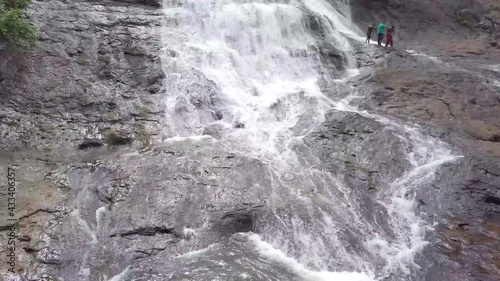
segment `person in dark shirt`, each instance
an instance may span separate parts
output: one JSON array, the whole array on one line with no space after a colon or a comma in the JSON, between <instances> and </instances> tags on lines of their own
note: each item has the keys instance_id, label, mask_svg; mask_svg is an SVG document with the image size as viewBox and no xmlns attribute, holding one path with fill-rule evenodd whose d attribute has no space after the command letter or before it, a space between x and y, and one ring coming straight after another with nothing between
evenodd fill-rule
<instances>
[{"instance_id":1,"label":"person in dark shirt","mask_svg":"<svg viewBox=\"0 0 500 281\"><path fill-rule=\"evenodd\" d=\"M387 30L387 37L386 44L385 48L386 47L389 45L391 46L389 47L393 47L393 38L395 30L395 26L393 26Z\"/></svg>"},{"instance_id":2,"label":"person in dark shirt","mask_svg":"<svg viewBox=\"0 0 500 281\"><path fill-rule=\"evenodd\" d=\"M370 42L373 31L375 24L373 24L369 26L367 32L367 38L365 42L369 44L370 44Z\"/></svg>"}]
</instances>

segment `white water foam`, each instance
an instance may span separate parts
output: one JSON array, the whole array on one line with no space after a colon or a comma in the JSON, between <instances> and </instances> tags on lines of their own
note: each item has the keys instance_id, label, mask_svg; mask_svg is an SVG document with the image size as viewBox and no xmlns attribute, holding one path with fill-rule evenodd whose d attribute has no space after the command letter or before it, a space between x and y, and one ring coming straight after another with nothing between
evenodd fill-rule
<instances>
[{"instance_id":1,"label":"white water foam","mask_svg":"<svg viewBox=\"0 0 500 281\"><path fill-rule=\"evenodd\" d=\"M493 83L493 85L499 89L500 89L500 80L494 80ZM500 94L500 90L497 90L496 93L499 94Z\"/></svg>"},{"instance_id":2,"label":"white water foam","mask_svg":"<svg viewBox=\"0 0 500 281\"><path fill-rule=\"evenodd\" d=\"M440 63L443 63L439 58L425 54L415 52L417 51L411 50L404 50L408 53L413 56L419 56L424 57L432 61Z\"/></svg>"},{"instance_id":3,"label":"white water foam","mask_svg":"<svg viewBox=\"0 0 500 281\"><path fill-rule=\"evenodd\" d=\"M210 136L206 135L203 135L199 136L179 137L175 137L169 138L164 140L164 143L169 144L181 143L184 144L190 143L191 144L203 144L203 143L207 144L216 142L216 139Z\"/></svg>"},{"instance_id":4,"label":"white water foam","mask_svg":"<svg viewBox=\"0 0 500 281\"><path fill-rule=\"evenodd\" d=\"M270 1L186 0L182 9L173 1L166 1L167 15L176 15L184 20L183 38L176 45L170 36L166 48L179 50L179 58L174 59L176 65L188 65L199 70L220 88L227 112L223 121L230 124L237 121L245 125L244 130L236 130L226 137L233 140L227 144L237 150L259 158L294 157L284 152L293 136L290 130L303 115L310 115L315 122L311 127L322 122L325 111L331 106L324 98L318 85L318 79L323 77L324 70L317 51L316 40L310 33L306 17L303 11L306 7L315 12L316 19L325 27L328 40L342 53L349 53L352 49L348 38L363 39L352 31L353 27L347 13L341 14L329 4L322 0L297 1L297 0L269 2ZM167 106L173 109L182 97L182 93L174 93L167 101ZM354 68L353 57L348 55L348 67ZM176 76L176 83L182 83L181 76ZM339 1L346 9L348 2Z\"/></svg>"},{"instance_id":5,"label":"white water foam","mask_svg":"<svg viewBox=\"0 0 500 281\"><path fill-rule=\"evenodd\" d=\"M176 256L175 258L180 259L188 259L198 257L202 255L208 251L209 251L211 247L214 247L211 245L208 247L203 249L192 251Z\"/></svg>"},{"instance_id":6,"label":"white water foam","mask_svg":"<svg viewBox=\"0 0 500 281\"><path fill-rule=\"evenodd\" d=\"M91 238L90 244L96 244L98 241L96 233L94 230L92 230L88 223L81 217L80 212L78 209L76 209L70 214L76 219L78 223L82 228Z\"/></svg>"},{"instance_id":7,"label":"white water foam","mask_svg":"<svg viewBox=\"0 0 500 281\"><path fill-rule=\"evenodd\" d=\"M325 27L324 33L328 41L342 54L346 54L349 76L358 74L353 56L348 54L353 49L349 40L364 40L353 31L348 12L341 13L326 2L318 0L296 1L270 1L187 0L181 9L174 1L166 1L166 15L183 20L182 32L165 37L166 48L175 50L180 54L167 62L169 79L181 89L191 82L183 80L183 74L171 74L179 69L178 65L186 65L198 70L218 86L226 112L222 121L231 124L237 121L244 124L244 128L229 131L222 142L228 148L262 160L268 164L273 174L294 173L287 168L299 165L291 146L322 122L326 111L333 105L323 94L318 84L320 79L332 80L327 76L321 61L316 39L310 32L306 9L314 12L314 19ZM324 218L317 232L309 233L301 218L294 218L294 231L301 249L300 260L319 268L328 268L332 249L323 244L321 237L327 234L332 237L325 237L328 243L338 245L338 256L344 255L352 267L367 268L359 265L359 258L348 258L337 236L334 220L323 210ZM311 218L320 209L310 207L312 201L277 177L275 187L277 191L282 185L289 190L279 192L289 192L307 208ZM185 94L181 91L170 94L166 105L173 110ZM290 130L304 118L309 122L298 134ZM306 175L301 175L301 181L315 185ZM346 11L347 1L337 1ZM342 78L332 83L345 83ZM296 171L300 174L309 173L305 171ZM195 128L196 123L187 126Z\"/></svg>"},{"instance_id":8,"label":"white water foam","mask_svg":"<svg viewBox=\"0 0 500 281\"><path fill-rule=\"evenodd\" d=\"M128 276L132 273L132 270L130 266L128 266L119 274L115 276L108 280L109 281L125 281Z\"/></svg>"},{"instance_id":9,"label":"white water foam","mask_svg":"<svg viewBox=\"0 0 500 281\"><path fill-rule=\"evenodd\" d=\"M374 277L369 275L370 274L355 272L339 272L317 271L312 271L308 269L303 265L292 258L287 256L280 250L275 248L270 244L262 240L260 236L256 234L251 234L245 233L249 240L253 245L253 246L261 256L284 267L305 281L375 281Z\"/></svg>"},{"instance_id":10,"label":"white water foam","mask_svg":"<svg viewBox=\"0 0 500 281\"><path fill-rule=\"evenodd\" d=\"M196 231L193 229L185 227L183 230L183 238L187 240L189 240L193 239L196 235Z\"/></svg>"},{"instance_id":11,"label":"white water foam","mask_svg":"<svg viewBox=\"0 0 500 281\"><path fill-rule=\"evenodd\" d=\"M486 66L487 69L494 71L500 74L500 64L494 64Z\"/></svg>"},{"instance_id":12,"label":"white water foam","mask_svg":"<svg viewBox=\"0 0 500 281\"><path fill-rule=\"evenodd\" d=\"M105 216L109 213L107 206L105 206L98 208L96 211L96 230L100 230L100 229L103 225L103 221Z\"/></svg>"}]
</instances>

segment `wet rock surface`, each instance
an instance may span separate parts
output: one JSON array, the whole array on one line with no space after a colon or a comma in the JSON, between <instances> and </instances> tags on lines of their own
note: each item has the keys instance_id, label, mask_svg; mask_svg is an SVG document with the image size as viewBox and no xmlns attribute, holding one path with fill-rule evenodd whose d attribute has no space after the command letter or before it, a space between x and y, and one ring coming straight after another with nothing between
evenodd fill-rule
<instances>
[{"instance_id":1,"label":"wet rock surface","mask_svg":"<svg viewBox=\"0 0 500 281\"><path fill-rule=\"evenodd\" d=\"M499 125L500 93L497 85L500 80L500 71L496 68L500 63L500 54L497 49L483 47L476 39L466 44L459 43L455 46L449 42L437 41L427 47L424 54L402 49L384 50L372 47L368 52L372 54L358 57L361 66L372 60L376 70L369 77L363 76L351 82L367 98L359 102L361 108L387 116L394 116L407 122L422 125L430 135L441 139L452 145L454 150L464 158L450 164L444 164L438 172L432 185L416 191L421 212L429 216L429 221L438 222L437 233L429 238L433 246L424 250L423 257L417 260L428 273L422 276L423 280L449 279L450 277L467 280L496 280L500 269L494 252L498 251L498 223L495 219L500 211L497 201L499 194L500 175L497 171L500 167ZM384 62L377 64L372 57L384 56ZM481 52L471 51L481 46ZM441 48L446 45L447 51Z\"/></svg>"},{"instance_id":2,"label":"wet rock surface","mask_svg":"<svg viewBox=\"0 0 500 281\"><path fill-rule=\"evenodd\" d=\"M366 102L365 108L373 108L400 118L412 120L428 125L436 126L461 133L469 139L471 144L480 147L486 152L500 157L500 145L499 141L500 129L498 122L500 118L500 97L493 83L496 80L463 70L454 70L452 66L437 66L431 71L418 67L401 67L399 63L391 63L388 68L380 68L368 82L375 90Z\"/></svg>"},{"instance_id":3,"label":"wet rock surface","mask_svg":"<svg viewBox=\"0 0 500 281\"><path fill-rule=\"evenodd\" d=\"M161 127L160 116L166 108L160 103L165 75L161 69L159 55L161 46L159 30L161 26L162 11L156 8L160 2L152 1L87 1L71 2L53 0L33 2L30 16L39 29L39 47L27 55L7 49L1 51L2 61L0 65L0 95L3 103L0 130L0 146L12 149L18 146L26 146L50 149L51 143L58 142L78 143L85 138L98 138L110 129L149 138Z\"/></svg>"},{"instance_id":4,"label":"wet rock surface","mask_svg":"<svg viewBox=\"0 0 500 281\"><path fill-rule=\"evenodd\" d=\"M129 275L140 281L167 276L173 280L194 280L195 277L172 273L174 267L200 268L196 261L187 265L172 257L215 244L215 251L209 253L216 260L222 252L232 251L238 255L248 250L234 233L260 230L277 222L267 200L272 199L273 175L263 161L229 152L216 145L188 141L169 142L160 146L156 141L169 134L169 127L188 124L186 130L223 140L227 127L206 124L228 117L217 96L217 86L193 70L163 74L160 60L162 15L159 1L35 1L30 16L40 27L40 47L26 56L9 50L0 50L0 165L4 171L9 164L22 171L18 177L23 189L19 195L20 248L19 270L25 280L112 280L113 277L135 269ZM420 212L431 223L438 222L430 244L415 261L423 267L415 280L494 280L500 269L498 255L500 199L500 81L498 51L488 41L437 40L451 28L472 37L470 28L456 21L456 14L465 19L482 21L486 17L495 17L495 10L467 10L459 5L452 8L438 1L355 1L354 17L360 24L388 17L397 19L396 24L402 27L401 39L408 42L435 38L432 48L423 43L415 47L437 57L425 57L399 50L354 46L354 54L362 74L346 83L366 98L354 101L362 108L390 119L419 124L431 136L447 141L464 158L442 166L432 184L416 192ZM329 111L324 122L304 137L304 143L294 148L304 162L343 179L359 202L364 216L385 227L386 214L376 197L411 166L406 156L407 146L392 128L358 113ZM321 45L320 60L336 73L345 66L345 57L338 54L332 45ZM187 89L174 108L165 108L166 83ZM331 202L316 190L300 190L306 194L315 194L315 203L327 210ZM280 202L279 212L288 217L292 211L307 213L307 209ZM350 231L339 232L355 251L362 252L357 246L364 242L348 236ZM323 40L322 27L311 22L310 28L319 41ZM179 85L174 83L176 74L189 71ZM280 272L282 269L263 265L262 272ZM245 129L245 123L234 122L234 129ZM338 89L325 89L325 93L331 98ZM252 278L263 280L266 276L253 272ZM241 268L238 260L229 261L235 268ZM166 49L172 59L180 54ZM167 109L175 118L163 118ZM413 16L417 13L426 15L424 19ZM320 189L328 185L314 182ZM5 225L0 225L2 235L5 235ZM297 180L290 175L287 184Z\"/></svg>"},{"instance_id":5,"label":"wet rock surface","mask_svg":"<svg viewBox=\"0 0 500 281\"><path fill-rule=\"evenodd\" d=\"M266 167L258 161L232 154L222 153L220 149L207 147L186 152L182 147L179 151L174 144L155 151L132 155L112 156L108 159L62 167L46 174L44 184L33 186L37 188L53 182L60 195L52 197L54 201L39 202L42 206L22 209L19 219L23 276L28 280L41 280L43 276L49 276L55 280L75 279L83 275L91 281L120 274L127 267L139 264L143 259L157 256L166 261L177 255L205 247L217 242L223 242L235 233L255 230L256 221L266 212L265 202L269 196L269 178L252 176L267 174Z\"/></svg>"},{"instance_id":6,"label":"wet rock surface","mask_svg":"<svg viewBox=\"0 0 500 281\"><path fill-rule=\"evenodd\" d=\"M368 24L383 22L396 25L396 49L373 48L358 57L358 65L375 65L375 72L368 78L364 77L352 83L368 98L360 103L361 107L370 111L397 117L407 122L419 124L428 129L428 133L449 143L462 158L454 163L444 164L438 172L432 185L418 190L419 210L433 222L438 222L435 232L428 238L432 245L424 250L422 257L417 260L427 274L422 275L421 280L498 280L500 267L495 254L498 250L498 215L500 211L497 204L499 180L500 156L498 139L500 119L500 92L498 87L500 79L500 52L495 43L498 37L499 16L495 1L372 1L356 0L351 2L354 19L364 31ZM384 56L383 64L372 58Z\"/></svg>"},{"instance_id":7,"label":"wet rock surface","mask_svg":"<svg viewBox=\"0 0 500 281\"><path fill-rule=\"evenodd\" d=\"M312 152L318 156L321 163L318 168L327 170L335 174L343 175L350 186L355 186L355 190L375 191L379 188L385 188L404 173L410 166L405 156L404 145L398 137L393 134L389 128L385 127L375 120L363 116L357 113L331 111L326 114L326 119L320 127L308 135L304 142L304 146L300 148L304 154Z\"/></svg>"}]
</instances>

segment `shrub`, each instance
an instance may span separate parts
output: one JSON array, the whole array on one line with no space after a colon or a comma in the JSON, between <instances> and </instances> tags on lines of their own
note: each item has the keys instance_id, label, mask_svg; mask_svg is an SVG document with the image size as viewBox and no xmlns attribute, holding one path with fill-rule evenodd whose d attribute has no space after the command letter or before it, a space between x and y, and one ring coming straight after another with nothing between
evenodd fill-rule
<instances>
[{"instance_id":1,"label":"shrub","mask_svg":"<svg viewBox=\"0 0 500 281\"><path fill-rule=\"evenodd\" d=\"M25 9L29 5L31 1L29 0L2 0L3 3L7 10L8 9Z\"/></svg>"},{"instance_id":2,"label":"shrub","mask_svg":"<svg viewBox=\"0 0 500 281\"><path fill-rule=\"evenodd\" d=\"M0 40L5 41L21 49L30 49L36 45L36 28L31 24L27 20L24 12L31 0L0 0Z\"/></svg>"}]
</instances>

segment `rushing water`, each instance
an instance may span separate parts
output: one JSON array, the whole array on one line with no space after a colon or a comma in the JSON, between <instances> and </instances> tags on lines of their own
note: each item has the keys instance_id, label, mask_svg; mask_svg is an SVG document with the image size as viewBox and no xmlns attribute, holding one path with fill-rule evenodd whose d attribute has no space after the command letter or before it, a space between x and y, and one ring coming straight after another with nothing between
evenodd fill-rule
<instances>
[{"instance_id":1,"label":"rushing water","mask_svg":"<svg viewBox=\"0 0 500 281\"><path fill-rule=\"evenodd\" d=\"M168 88L167 116L170 126L165 134L171 140L200 135L206 126L219 124L224 132L219 142L226 148L261 160L267 164L272 182L272 196L268 202L272 220L261 220L258 234L239 234L224 244L215 244L205 249L179 256L179 271L185 280L380 280L396 275L403 279L415 269L414 257L426 244L425 233L432 228L423 221L415 211L413 190L431 181L435 170L440 165L455 158L443 143L422 135L418 129L352 107L350 101L359 98L354 91L348 98L324 96L324 84L345 89L344 79L356 74L352 45L363 41L350 19L348 2L343 0L166 0L164 7L167 19L164 34L165 53L164 66ZM300 159L294 148L301 144L303 138L323 122L326 111L331 109L353 112L381 123L404 143L411 168L388 189L379 194L378 202L386 211L391 234L387 235L381 226L371 223L358 208L363 203L338 176L315 168L313 159ZM333 72L325 67L319 49L326 42L342 56L344 68ZM244 128L232 128L235 123L244 124Z\"/></svg>"}]
</instances>

